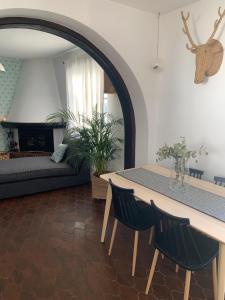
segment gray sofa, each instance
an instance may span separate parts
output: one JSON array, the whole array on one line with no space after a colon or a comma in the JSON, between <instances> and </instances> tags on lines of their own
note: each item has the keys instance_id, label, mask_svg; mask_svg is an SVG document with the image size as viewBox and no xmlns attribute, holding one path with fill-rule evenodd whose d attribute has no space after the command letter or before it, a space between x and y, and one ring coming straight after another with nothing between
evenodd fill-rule
<instances>
[{"instance_id":1,"label":"gray sofa","mask_svg":"<svg viewBox=\"0 0 225 300\"><path fill-rule=\"evenodd\" d=\"M57 163L50 160L50 157L43 156L39 157L26 157L0 161L0 199L10 198L20 196L42 192L61 188L74 186L84 184L90 182L90 173L88 167L87 169L83 163L79 168L74 169L71 165L65 162Z\"/></svg>"}]
</instances>

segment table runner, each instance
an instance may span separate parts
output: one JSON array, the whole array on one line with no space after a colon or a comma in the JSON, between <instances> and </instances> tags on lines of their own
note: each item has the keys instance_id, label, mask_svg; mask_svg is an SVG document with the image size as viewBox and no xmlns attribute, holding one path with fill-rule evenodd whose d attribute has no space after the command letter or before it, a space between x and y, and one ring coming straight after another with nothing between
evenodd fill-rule
<instances>
[{"instance_id":1,"label":"table runner","mask_svg":"<svg viewBox=\"0 0 225 300\"><path fill-rule=\"evenodd\" d=\"M222 197L201 189L189 185L186 191L173 191L169 188L169 184L170 178L163 176L143 168L139 168L135 169L131 169L115 173L127 179L159 193L170 198L197 210L221 221L225 222L225 198Z\"/></svg>"}]
</instances>

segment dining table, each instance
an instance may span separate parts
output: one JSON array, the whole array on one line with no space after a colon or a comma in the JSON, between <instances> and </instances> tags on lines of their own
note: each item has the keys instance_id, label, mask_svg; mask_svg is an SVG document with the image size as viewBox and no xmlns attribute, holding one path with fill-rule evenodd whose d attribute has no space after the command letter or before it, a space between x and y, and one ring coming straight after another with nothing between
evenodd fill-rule
<instances>
[{"instance_id":1,"label":"dining table","mask_svg":"<svg viewBox=\"0 0 225 300\"><path fill-rule=\"evenodd\" d=\"M110 178L114 184L121 187L134 190L135 197L150 204L151 199L161 209L172 215L184 218L188 218L192 227L206 235L218 241L219 245L218 264L218 274L216 300L224 300L225 284L225 187L217 185L215 183L195 178L188 176L188 187L185 191L176 192L172 191L168 183L170 179L171 170L156 164L152 164L136 168L101 175L101 178L108 182ZM104 244L111 206L112 196L110 185L108 187L101 235L101 242Z\"/></svg>"}]
</instances>

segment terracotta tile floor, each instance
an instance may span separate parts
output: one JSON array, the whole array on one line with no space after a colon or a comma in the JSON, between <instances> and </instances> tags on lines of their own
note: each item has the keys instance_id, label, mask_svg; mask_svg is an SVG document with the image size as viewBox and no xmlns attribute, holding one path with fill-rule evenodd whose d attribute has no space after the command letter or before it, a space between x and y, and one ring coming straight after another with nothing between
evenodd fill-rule
<instances>
[{"instance_id":1,"label":"terracotta tile floor","mask_svg":"<svg viewBox=\"0 0 225 300\"><path fill-rule=\"evenodd\" d=\"M109 259L107 255L112 224L112 219L108 229L106 242L104 245L99 243L104 206L104 201L93 201L90 196L90 186L77 187L15 199L0 201L0 300L31 300L35 299L70 300L147 300L170 299L175 300L182 299L184 272L180 271L178 275L174 272L175 266L167 260L160 259L149 296L143 295L146 284L146 275L152 259L153 249L147 245L148 233L142 233L140 242L136 276L131 278L131 268L133 232L120 225L118 230L112 255ZM212 299L211 269L194 274L192 278L191 291L191 300L208 299Z\"/></svg>"}]
</instances>

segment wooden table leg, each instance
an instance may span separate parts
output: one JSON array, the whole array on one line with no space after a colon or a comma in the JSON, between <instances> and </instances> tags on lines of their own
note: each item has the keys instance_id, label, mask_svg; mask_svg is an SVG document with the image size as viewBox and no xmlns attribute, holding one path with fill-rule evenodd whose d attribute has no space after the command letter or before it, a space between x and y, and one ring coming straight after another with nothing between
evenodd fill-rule
<instances>
[{"instance_id":1,"label":"wooden table leg","mask_svg":"<svg viewBox=\"0 0 225 300\"><path fill-rule=\"evenodd\" d=\"M112 194L110 185L108 185L107 195L106 200L104 216L102 228L101 239L101 243L104 243L105 240L106 230L108 222L109 215L112 199Z\"/></svg>"},{"instance_id":2,"label":"wooden table leg","mask_svg":"<svg viewBox=\"0 0 225 300\"><path fill-rule=\"evenodd\" d=\"M225 244L221 243L220 242L219 248L219 252L218 269L218 285L217 296L217 300L224 300L225 284Z\"/></svg>"}]
</instances>

